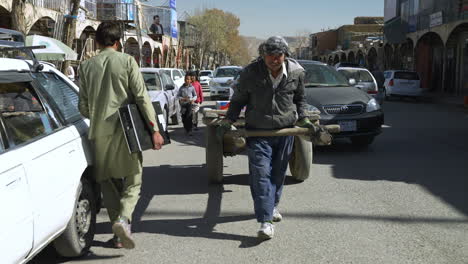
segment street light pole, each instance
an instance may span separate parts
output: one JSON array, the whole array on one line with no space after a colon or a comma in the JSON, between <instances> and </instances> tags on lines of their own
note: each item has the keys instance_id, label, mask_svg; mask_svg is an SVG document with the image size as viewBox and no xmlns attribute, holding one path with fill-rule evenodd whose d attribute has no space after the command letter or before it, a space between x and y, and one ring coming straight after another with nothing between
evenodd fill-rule
<instances>
[{"instance_id":1,"label":"street light pole","mask_svg":"<svg viewBox=\"0 0 468 264\"><path fill-rule=\"evenodd\" d=\"M137 35L139 50L139 59L138 63L141 68L142 65L142 57L143 51L142 53L143 43L141 29L141 23L139 5L139 1L137 0L134 1L135 13L135 20Z\"/></svg>"}]
</instances>

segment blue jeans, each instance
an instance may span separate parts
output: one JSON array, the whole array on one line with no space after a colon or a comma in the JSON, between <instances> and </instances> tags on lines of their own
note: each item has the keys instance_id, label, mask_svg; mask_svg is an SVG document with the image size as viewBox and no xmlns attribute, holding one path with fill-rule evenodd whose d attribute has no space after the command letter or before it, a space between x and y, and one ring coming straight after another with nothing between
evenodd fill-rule
<instances>
[{"instance_id":1,"label":"blue jeans","mask_svg":"<svg viewBox=\"0 0 468 264\"><path fill-rule=\"evenodd\" d=\"M292 151L294 140L294 136L285 136L283 137L253 137L247 139L249 163L249 169L250 175L249 179L252 197L254 202L255 214L258 222L272 221L273 208L279 203L281 196L288 164Z\"/></svg>"}]
</instances>

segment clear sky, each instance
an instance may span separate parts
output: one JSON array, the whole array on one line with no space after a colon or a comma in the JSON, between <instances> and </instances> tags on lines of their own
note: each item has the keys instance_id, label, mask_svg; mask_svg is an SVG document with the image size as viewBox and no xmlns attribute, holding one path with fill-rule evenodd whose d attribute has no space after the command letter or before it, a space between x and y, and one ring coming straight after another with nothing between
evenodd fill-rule
<instances>
[{"instance_id":1,"label":"clear sky","mask_svg":"<svg viewBox=\"0 0 468 264\"><path fill-rule=\"evenodd\" d=\"M197 9L208 8L216 8L231 12L240 18L241 23L240 30L241 35L263 38L274 35L292 36L301 35L306 32L311 33L319 32L323 29L333 28L347 24L352 24L355 16L383 16L384 12L384 0L177 0L177 10L179 13L186 11L191 14ZM169 2L166 0L148 0L154 4L159 5Z\"/></svg>"}]
</instances>

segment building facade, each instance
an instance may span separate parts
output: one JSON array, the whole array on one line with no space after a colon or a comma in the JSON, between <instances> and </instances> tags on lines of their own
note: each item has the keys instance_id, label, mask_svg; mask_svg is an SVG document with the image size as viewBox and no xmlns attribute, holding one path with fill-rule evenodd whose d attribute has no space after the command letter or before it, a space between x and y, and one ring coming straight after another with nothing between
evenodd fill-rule
<instances>
[{"instance_id":1,"label":"building facade","mask_svg":"<svg viewBox=\"0 0 468 264\"><path fill-rule=\"evenodd\" d=\"M432 0L385 0L385 27L384 25L386 47L389 51L386 55L391 63L391 68L413 70L417 71L421 77L422 87L432 92L460 95L468 95L468 0L446 0L442 1Z\"/></svg>"},{"instance_id":2,"label":"building facade","mask_svg":"<svg viewBox=\"0 0 468 264\"><path fill-rule=\"evenodd\" d=\"M72 48L78 53L78 59L82 60L97 50L95 35L97 28L102 21L115 21L121 23L124 29L124 34L121 40L121 51L133 56L142 67L181 67L188 68L190 55L184 48L178 45L179 35L176 39L169 34L156 37L149 36L148 32L152 17L160 9L167 9L167 7L153 7L142 4L137 0L133 1L123 0L81 0L78 14L76 18L76 29ZM28 0L25 8L26 30L26 35L37 34L63 40L64 33L63 28L66 17L70 15L72 0ZM0 27L12 29L12 4L14 0L0 0ZM187 60L180 59L179 53L185 53ZM142 34L137 34L138 30L137 25L140 25Z\"/></svg>"}]
</instances>

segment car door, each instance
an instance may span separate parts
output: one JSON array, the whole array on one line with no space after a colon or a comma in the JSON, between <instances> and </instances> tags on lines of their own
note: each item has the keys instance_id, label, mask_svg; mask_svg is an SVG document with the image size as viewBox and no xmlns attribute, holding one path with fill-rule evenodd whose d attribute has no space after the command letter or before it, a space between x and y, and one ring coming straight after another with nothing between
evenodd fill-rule
<instances>
[{"instance_id":1,"label":"car door","mask_svg":"<svg viewBox=\"0 0 468 264\"><path fill-rule=\"evenodd\" d=\"M9 155L17 155L10 159L15 162L11 163L12 167L7 172L14 172L18 180L11 179L10 186L21 186L23 179L27 182L29 194L31 198L25 210L31 208L33 220L32 245L32 250L37 249L61 228L65 227L70 215L63 217L65 209L62 205L68 201L64 198L70 191L64 183L65 176L73 172L73 165L70 159L70 152L74 150L74 146L61 147L65 144L61 138L71 138L72 134L62 129L50 108L45 102L38 92L37 86L30 82L4 84L11 95L13 105L7 113L2 113L2 120L10 151ZM17 161L21 160L21 168ZM26 177L22 177L23 172Z\"/></svg>"},{"instance_id":2,"label":"car door","mask_svg":"<svg viewBox=\"0 0 468 264\"><path fill-rule=\"evenodd\" d=\"M5 227L0 229L0 247L2 250L1 258L3 263L16 263L24 259L32 249L33 243L33 222L32 199L22 161L23 157L20 149L14 150L9 150L3 143L4 131L0 129L1 136L0 139L0 201L2 201L2 211L5 217L0 217L0 226ZM3 118L0 116L0 123L3 124ZM0 124L0 128L5 127Z\"/></svg>"},{"instance_id":3,"label":"car door","mask_svg":"<svg viewBox=\"0 0 468 264\"><path fill-rule=\"evenodd\" d=\"M78 187L82 172L81 156L83 146L78 146L79 138L73 123L82 120L78 110L78 93L68 85L56 74L52 72L35 73L36 80L34 84L38 91L48 115L54 124L54 129L48 129L47 136L37 140L28 150L32 158L24 165L30 184L31 193L34 198L33 205L35 223L34 228L34 247L39 246L48 241L50 237L65 228L72 214Z\"/></svg>"}]
</instances>

